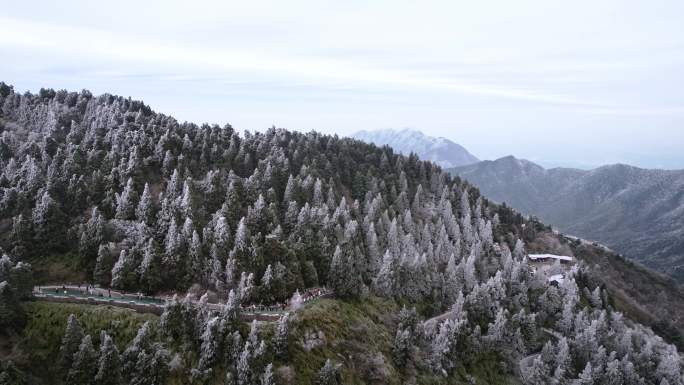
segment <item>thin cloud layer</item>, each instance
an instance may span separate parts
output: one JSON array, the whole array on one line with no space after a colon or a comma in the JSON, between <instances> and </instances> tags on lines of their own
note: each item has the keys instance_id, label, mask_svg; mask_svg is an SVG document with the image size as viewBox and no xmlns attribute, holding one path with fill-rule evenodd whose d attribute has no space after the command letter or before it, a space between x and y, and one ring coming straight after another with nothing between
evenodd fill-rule
<instances>
[{"instance_id":1,"label":"thin cloud layer","mask_svg":"<svg viewBox=\"0 0 684 385\"><path fill-rule=\"evenodd\" d=\"M143 99L157 109L183 120L229 122L240 129L262 129L273 124L290 128L347 134L362 129L412 126L434 136L446 136L462 144L484 159L513 153L547 163L599 164L606 158L651 167L684 167L684 159L670 152L673 143L684 144L681 126L684 116L681 66L684 62L684 41L676 15L684 8L678 1L666 1L655 7L609 0L598 5L585 0L566 5L535 1L486 3L466 5L439 1L417 4L392 2L331 4L315 2L252 2L245 4L201 1L188 5L124 2L115 9L102 9L84 1L65 4L7 4L0 20L0 52L5 59L0 66L4 80L23 90L45 86L119 93ZM664 163L655 157L643 157L642 153L663 154Z\"/></svg>"}]
</instances>

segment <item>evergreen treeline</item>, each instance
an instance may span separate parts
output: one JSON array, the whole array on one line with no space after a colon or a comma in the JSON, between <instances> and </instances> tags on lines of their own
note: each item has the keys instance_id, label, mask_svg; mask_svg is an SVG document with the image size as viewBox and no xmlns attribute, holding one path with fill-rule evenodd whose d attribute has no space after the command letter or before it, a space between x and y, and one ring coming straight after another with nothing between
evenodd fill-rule
<instances>
[{"instance_id":1,"label":"evergreen treeline","mask_svg":"<svg viewBox=\"0 0 684 385\"><path fill-rule=\"evenodd\" d=\"M103 285L152 293L164 289L185 290L195 283L227 299L223 311L208 311L205 297L199 301L173 299L161 317L162 343L171 341L181 354L173 361L161 345L151 352L139 347L137 357L123 360L108 336L102 335L98 354L91 337L67 331L70 383L81 383L76 378L98 378L124 381L117 369L144 356L157 361L146 372L163 374L175 367L186 367L189 380L200 383L221 372L226 384L272 384L274 368L266 362L287 362L287 319L270 342L259 340L255 324L246 338L237 328L239 304L251 301L283 301L298 289L322 285L332 288L340 299L354 299L375 295L419 305L421 313L404 309L398 317L392 361L400 368L417 367L442 377L485 354L500 358L502 372L518 373L520 359L530 359L522 374L529 384L683 384L677 349L614 310L607 294L581 267L570 272L560 285L550 284L544 274L534 274L527 262L524 240L532 240L543 225L481 198L478 191L431 163L351 139L276 129L240 135L229 126L193 125L156 113L140 102L115 96L47 90L19 95L11 87L0 84L0 150L0 217L8 228L1 245L20 260L61 253L78 254L81 268ZM320 370L321 385L341 382L336 364L328 361ZM419 317L436 315L449 309L449 315L439 322L420 322Z\"/></svg>"},{"instance_id":2,"label":"evergreen treeline","mask_svg":"<svg viewBox=\"0 0 684 385\"><path fill-rule=\"evenodd\" d=\"M243 280L256 286L252 296L263 301L286 299L298 288L329 284L342 296L355 296L367 290L377 278L407 282L396 295L416 300L428 299L440 310L452 301L438 290L450 257L463 264L471 253L491 257L498 210L522 224L517 214L491 206L479 197L477 191L447 175L432 163L394 154L389 147L378 148L358 141L313 133L303 134L277 129L239 135L232 128L184 123L154 112L143 103L109 95L94 97L88 92L74 93L42 89L38 95L14 93L12 87L0 86L2 130L0 141L0 216L9 227L1 245L17 258L25 259L60 253L78 254L82 269L103 285L151 293L163 289L186 289L196 282L225 296Z\"/></svg>"},{"instance_id":3,"label":"evergreen treeline","mask_svg":"<svg viewBox=\"0 0 684 385\"><path fill-rule=\"evenodd\" d=\"M24 313L19 301L30 298L33 288L32 270L30 264L23 262L15 263L5 254L0 257L0 326L1 334L5 334L4 332L20 330L23 326L25 321Z\"/></svg>"},{"instance_id":4,"label":"evergreen treeline","mask_svg":"<svg viewBox=\"0 0 684 385\"><path fill-rule=\"evenodd\" d=\"M105 384L117 385L125 383L138 385L151 384L164 384L173 366L170 352L159 343L154 342L149 323L143 324L134 339L124 351L120 352L112 338L103 331L99 337L99 348L95 347L96 342L89 334L85 334L77 318L72 314L68 319L66 328L59 351L59 368L66 383L76 385Z\"/></svg>"}]
</instances>

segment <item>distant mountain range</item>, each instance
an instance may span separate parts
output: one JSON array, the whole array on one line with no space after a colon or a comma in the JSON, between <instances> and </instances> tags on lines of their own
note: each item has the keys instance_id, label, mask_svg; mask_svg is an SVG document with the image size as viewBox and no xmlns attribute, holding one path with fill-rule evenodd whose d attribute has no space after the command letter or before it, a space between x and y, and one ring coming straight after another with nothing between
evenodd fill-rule
<instances>
[{"instance_id":1,"label":"distant mountain range","mask_svg":"<svg viewBox=\"0 0 684 385\"><path fill-rule=\"evenodd\" d=\"M417 153L418 157L424 160L429 160L439 165L443 168L449 168L467 165L479 162L477 158L460 145L448 139L441 137L430 137L415 129L406 128L397 130L393 129L388 129L357 132L351 136L360 140L378 145L388 145L397 151L407 155L411 152Z\"/></svg>"},{"instance_id":2,"label":"distant mountain range","mask_svg":"<svg viewBox=\"0 0 684 385\"><path fill-rule=\"evenodd\" d=\"M532 162L509 156L493 161L486 161L450 170L454 175L458 175L478 187L483 194L496 201L506 203L522 212L536 216L564 232L600 242L645 265L684 281L684 170L675 171L643 169L621 164L610 165L591 170L563 168L546 169Z\"/></svg>"}]
</instances>

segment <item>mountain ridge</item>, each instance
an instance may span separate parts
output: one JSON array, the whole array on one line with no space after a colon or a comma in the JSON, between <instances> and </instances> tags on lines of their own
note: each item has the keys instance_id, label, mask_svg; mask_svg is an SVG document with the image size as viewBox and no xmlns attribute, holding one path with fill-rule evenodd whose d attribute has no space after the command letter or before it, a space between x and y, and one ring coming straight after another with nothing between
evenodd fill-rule
<instances>
[{"instance_id":1,"label":"mountain ridge","mask_svg":"<svg viewBox=\"0 0 684 385\"><path fill-rule=\"evenodd\" d=\"M546 169L532 162L509 156L492 161L485 161L472 165L451 169L452 173L466 179L480 188L485 195L498 202L504 202L526 213L534 215L568 233L601 242L623 254L648 266L682 279L680 266L684 263L684 246L680 240L684 218L684 199L681 192L684 187L684 170L646 169L624 164L607 165L590 170L563 168Z\"/></svg>"},{"instance_id":2,"label":"mountain ridge","mask_svg":"<svg viewBox=\"0 0 684 385\"><path fill-rule=\"evenodd\" d=\"M682 383L678 349L663 340L683 346L684 294L672 281L597 246L557 234L544 224L485 198L474 185L449 175L437 164L348 138L273 128L264 133L238 133L230 126L182 124L136 101L107 94L96 96L43 89L37 94L17 94L0 82L0 226L0 244L7 253L0 260L0 307L12 310L0 320L21 332L24 315L17 299L30 297L30 263L44 268L58 261L107 288L150 293L182 293L166 302L162 315L141 328L120 357L113 343L131 341L106 323L108 309L91 323L89 304L67 308L57 304L30 306L24 337L34 337L16 357L19 368L33 374L32 367L45 368L43 383L92 383L93 368L99 367L96 379L111 375L113 383L274 384L338 385L342 383L395 384L476 383L480 384L573 382L613 376L604 367L620 368L628 383ZM240 312L258 304L287 305L291 311L274 325L241 324ZM544 267L528 257L531 252L569 256L577 263ZM332 290L334 298L306 302L312 289L323 286ZM1 366L0 378L17 375L15 368ZM220 310L207 305L218 298L226 301ZM99 360L92 337L101 334ZM135 325L119 324L131 338ZM441 322L420 322L447 313ZM58 354L74 361L55 363ZM558 363L545 360L558 351ZM515 166L535 168L525 162L515 162Z\"/></svg>"}]
</instances>

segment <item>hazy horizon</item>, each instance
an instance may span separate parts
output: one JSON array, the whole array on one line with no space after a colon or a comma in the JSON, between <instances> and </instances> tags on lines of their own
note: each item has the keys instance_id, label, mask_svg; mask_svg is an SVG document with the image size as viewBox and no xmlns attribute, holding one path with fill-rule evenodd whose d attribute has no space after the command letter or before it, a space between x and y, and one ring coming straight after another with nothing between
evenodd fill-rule
<instances>
[{"instance_id":1,"label":"hazy horizon","mask_svg":"<svg viewBox=\"0 0 684 385\"><path fill-rule=\"evenodd\" d=\"M124 2L112 9L82 1L66 3L36 2L28 4L5 2L0 20L0 78L21 92L45 87L118 94L142 100L157 111L196 123L229 123L239 130L262 130L272 125L302 131L314 130L346 136L361 130L411 127L431 136L442 136L460 144L480 159L494 159L511 154L543 165L589 168L617 162L648 168L684 169L684 96L682 68L684 64L684 35L679 21L684 4L671 0L645 4L611 0L599 3L587 1L554 4L541 1L458 4L451 2L408 3L386 2L368 3L272 2L234 3L200 1L185 5L162 2Z\"/></svg>"}]
</instances>

